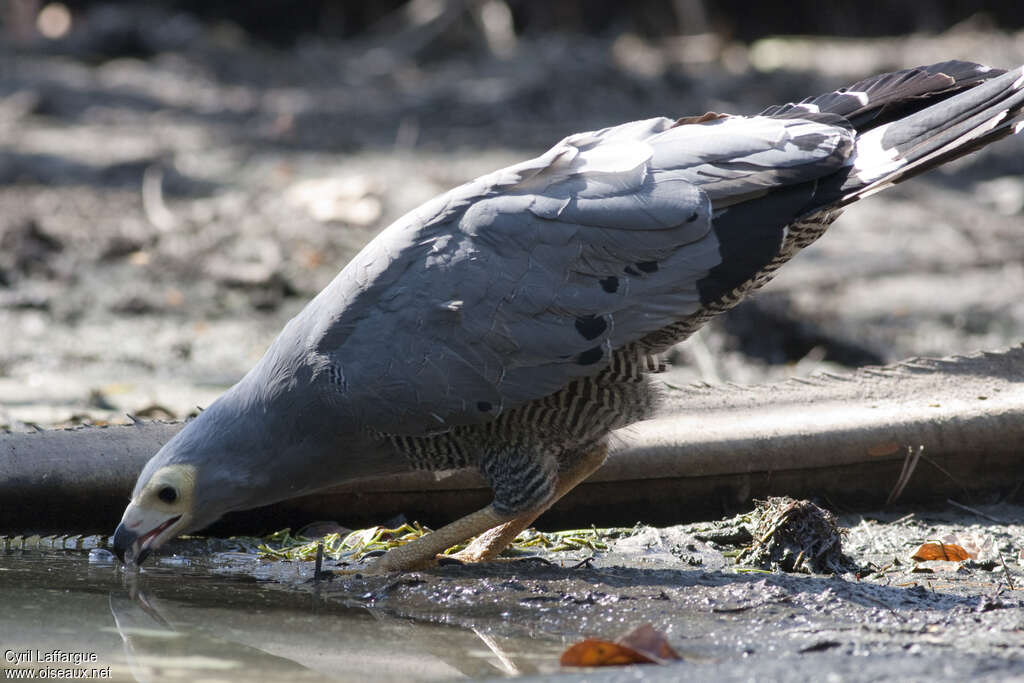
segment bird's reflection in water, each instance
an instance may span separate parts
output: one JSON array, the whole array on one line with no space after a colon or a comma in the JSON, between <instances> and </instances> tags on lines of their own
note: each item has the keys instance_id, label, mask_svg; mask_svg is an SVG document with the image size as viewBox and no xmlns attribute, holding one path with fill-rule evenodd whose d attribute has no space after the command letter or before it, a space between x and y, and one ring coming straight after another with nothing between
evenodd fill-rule
<instances>
[{"instance_id":1,"label":"bird's reflection in water","mask_svg":"<svg viewBox=\"0 0 1024 683\"><path fill-rule=\"evenodd\" d=\"M174 676L186 679L206 678L242 677L243 672L259 672L261 676L306 680L322 680L320 676L298 662L271 654L263 650L219 637L207 628L194 628L186 623L175 627L168 615L173 613L173 606L166 605L139 586L138 576L133 576L127 580L127 590L110 592L109 603L116 628L122 639L126 658L132 675L139 683L164 680ZM216 623L210 625L216 630Z\"/></svg>"},{"instance_id":2,"label":"bird's reflection in water","mask_svg":"<svg viewBox=\"0 0 1024 683\"><path fill-rule=\"evenodd\" d=\"M170 585L162 575L156 583L146 574L126 573L123 589L109 593L110 611L122 640L130 674L139 682L166 680L173 677L188 679L317 681L373 678L378 681L441 680L464 677L498 677L538 672L534 658L520 654L531 649L529 642L492 635L486 625L470 629L424 624L383 614L382 610L346 607L320 596L324 584L310 584L310 593L259 590L254 583L212 584L209 577L176 576ZM175 599L159 599L158 591Z\"/></svg>"}]
</instances>

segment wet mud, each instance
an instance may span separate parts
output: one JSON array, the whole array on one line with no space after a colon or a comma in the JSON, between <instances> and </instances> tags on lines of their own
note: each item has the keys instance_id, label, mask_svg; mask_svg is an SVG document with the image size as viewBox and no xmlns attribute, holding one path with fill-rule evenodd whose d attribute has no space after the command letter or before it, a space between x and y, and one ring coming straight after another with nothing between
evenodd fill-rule
<instances>
[{"instance_id":1,"label":"wet mud","mask_svg":"<svg viewBox=\"0 0 1024 683\"><path fill-rule=\"evenodd\" d=\"M236 539L175 541L139 573L124 572L104 550L83 551L21 550L0 554L4 616L0 622L7 648L45 647L92 651L123 680L202 673L226 680L271 680L283 674L298 680L443 680L558 675L560 680L677 680L696 676L720 680L809 680L835 676L858 682L898 676L913 680L965 675L977 680L1002 680L1024 672L1024 573L1020 556L1024 543L1024 507L1002 504L924 510L900 508L874 514L837 516L843 532L844 568L833 574L766 571L735 563L757 521L748 516L666 528L639 526L601 551L549 552L473 566L447 565L424 571L380 576L358 574L366 565L325 563L324 570L337 574L314 581L314 562L285 562L258 557L253 546ZM646 622L663 632L684 660L667 666L641 666L582 672L558 667L559 653L586 636L612 640ZM914 562L910 555L924 541L951 537L985 546L978 560Z\"/></svg>"}]
</instances>

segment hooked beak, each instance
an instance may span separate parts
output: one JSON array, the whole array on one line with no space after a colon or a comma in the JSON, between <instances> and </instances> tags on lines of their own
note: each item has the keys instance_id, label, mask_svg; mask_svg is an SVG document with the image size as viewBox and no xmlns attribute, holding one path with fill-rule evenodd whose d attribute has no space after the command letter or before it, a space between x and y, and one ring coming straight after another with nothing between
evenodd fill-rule
<instances>
[{"instance_id":1,"label":"hooked beak","mask_svg":"<svg viewBox=\"0 0 1024 683\"><path fill-rule=\"evenodd\" d=\"M126 565L139 566L152 551L177 534L178 523L182 518L181 514L170 516L130 504L126 510L121 522L115 531L112 544L115 555Z\"/></svg>"}]
</instances>

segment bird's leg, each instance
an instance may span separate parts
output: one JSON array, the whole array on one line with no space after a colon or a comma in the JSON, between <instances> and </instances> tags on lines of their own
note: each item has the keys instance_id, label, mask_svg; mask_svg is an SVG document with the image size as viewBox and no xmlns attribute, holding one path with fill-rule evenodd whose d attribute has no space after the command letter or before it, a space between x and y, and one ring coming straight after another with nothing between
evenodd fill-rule
<instances>
[{"instance_id":1,"label":"bird's leg","mask_svg":"<svg viewBox=\"0 0 1024 683\"><path fill-rule=\"evenodd\" d=\"M497 527L495 534L487 536L493 541L483 542L483 550L475 554L482 560L492 556L507 546L519 531L527 526L559 497L598 465L605 455L602 448L600 460L584 472L574 473L578 467L571 463L572 470L565 470L565 463L561 467L567 475L572 472L571 480L567 477L563 488L563 473L559 471L559 458L538 448L523 444L511 444L486 455L481 464L481 472L490 483L495 493L494 501L488 506L407 544L391 549L367 570L372 574L421 568L433 564L438 554L451 547Z\"/></svg>"},{"instance_id":2,"label":"bird's leg","mask_svg":"<svg viewBox=\"0 0 1024 683\"><path fill-rule=\"evenodd\" d=\"M511 520L488 530L477 537L468 547L451 557L467 562L479 562L492 559L501 553L521 532L529 527L536 519L569 491L585 479L603 463L607 455L607 444L601 444L594 448L583 452L567 461L563 458L558 475L557 484L553 495L539 507L523 513Z\"/></svg>"},{"instance_id":3,"label":"bird's leg","mask_svg":"<svg viewBox=\"0 0 1024 683\"><path fill-rule=\"evenodd\" d=\"M508 522L509 517L498 512L492 504L484 508L461 518L439 529L406 544L390 549L365 571L367 573L376 574L425 568L436 563L436 556L449 548L462 542L491 528Z\"/></svg>"}]
</instances>

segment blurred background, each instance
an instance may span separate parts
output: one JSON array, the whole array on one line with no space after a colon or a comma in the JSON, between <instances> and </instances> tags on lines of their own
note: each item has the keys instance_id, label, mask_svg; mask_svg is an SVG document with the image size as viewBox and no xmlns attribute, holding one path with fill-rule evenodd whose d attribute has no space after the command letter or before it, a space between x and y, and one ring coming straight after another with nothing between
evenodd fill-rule
<instances>
[{"instance_id":1,"label":"blurred background","mask_svg":"<svg viewBox=\"0 0 1024 683\"><path fill-rule=\"evenodd\" d=\"M1016 2L922 0L864 4L666 0L641 2L492 0L272 1L64 2L0 0L0 429L128 420L124 415L178 419L207 404L255 363L277 332L375 233L416 205L472 177L540 153L567 134L651 116L676 117L714 111L745 114L843 86L875 73L957 58L1008 68L1024 63L1024 15ZM1016 137L857 205L757 296L674 351L670 382L758 382L903 359L998 348L1024 340L1024 142Z\"/></svg>"}]
</instances>

